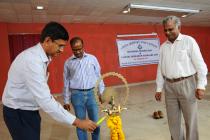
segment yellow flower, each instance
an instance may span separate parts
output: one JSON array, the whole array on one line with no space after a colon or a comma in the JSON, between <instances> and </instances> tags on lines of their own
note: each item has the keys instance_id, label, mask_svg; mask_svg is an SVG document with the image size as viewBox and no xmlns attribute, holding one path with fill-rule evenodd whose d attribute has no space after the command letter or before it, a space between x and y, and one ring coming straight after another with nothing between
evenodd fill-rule
<instances>
[{"instance_id":1,"label":"yellow flower","mask_svg":"<svg viewBox=\"0 0 210 140\"><path fill-rule=\"evenodd\" d=\"M118 116L116 115L111 115L113 116L109 116L107 120L107 124L108 128L110 128L111 131L110 132L111 140L125 140L125 138L124 134L122 130L122 123L121 119L119 115Z\"/></svg>"}]
</instances>

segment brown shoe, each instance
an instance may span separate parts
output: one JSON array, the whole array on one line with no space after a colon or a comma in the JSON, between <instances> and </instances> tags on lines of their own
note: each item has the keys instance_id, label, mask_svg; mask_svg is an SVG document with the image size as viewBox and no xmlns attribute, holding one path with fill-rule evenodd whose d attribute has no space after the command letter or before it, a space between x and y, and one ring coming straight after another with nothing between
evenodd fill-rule
<instances>
[{"instance_id":1,"label":"brown shoe","mask_svg":"<svg viewBox=\"0 0 210 140\"><path fill-rule=\"evenodd\" d=\"M158 112L157 112L160 118L163 118L164 117L163 112L159 110Z\"/></svg>"},{"instance_id":2,"label":"brown shoe","mask_svg":"<svg viewBox=\"0 0 210 140\"><path fill-rule=\"evenodd\" d=\"M155 119L159 119L160 117L158 113L158 112L155 111L153 114L153 118Z\"/></svg>"}]
</instances>

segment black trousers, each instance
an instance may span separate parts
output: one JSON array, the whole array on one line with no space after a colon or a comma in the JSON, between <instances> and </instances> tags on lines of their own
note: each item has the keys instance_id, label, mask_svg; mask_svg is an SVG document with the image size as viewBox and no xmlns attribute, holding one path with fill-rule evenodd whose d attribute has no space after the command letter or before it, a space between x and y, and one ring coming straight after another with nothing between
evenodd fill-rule
<instances>
[{"instance_id":1,"label":"black trousers","mask_svg":"<svg viewBox=\"0 0 210 140\"><path fill-rule=\"evenodd\" d=\"M3 114L4 120L11 135L13 140L40 140L40 130L41 118L39 114L39 111L30 111L26 110L14 109L4 106L3 107Z\"/></svg>"}]
</instances>

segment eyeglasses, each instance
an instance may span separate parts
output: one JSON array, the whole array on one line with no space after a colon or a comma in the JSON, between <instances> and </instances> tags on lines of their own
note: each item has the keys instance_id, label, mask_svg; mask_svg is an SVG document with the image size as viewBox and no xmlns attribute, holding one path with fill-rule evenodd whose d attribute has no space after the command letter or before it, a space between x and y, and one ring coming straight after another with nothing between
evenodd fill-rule
<instances>
[{"instance_id":1,"label":"eyeglasses","mask_svg":"<svg viewBox=\"0 0 210 140\"><path fill-rule=\"evenodd\" d=\"M164 32L171 32L175 29L174 28L170 28L168 29L164 29Z\"/></svg>"},{"instance_id":2,"label":"eyeglasses","mask_svg":"<svg viewBox=\"0 0 210 140\"><path fill-rule=\"evenodd\" d=\"M55 41L53 41L54 43L58 45L59 49L60 51L60 49L64 49L65 47L65 45L60 44Z\"/></svg>"}]
</instances>

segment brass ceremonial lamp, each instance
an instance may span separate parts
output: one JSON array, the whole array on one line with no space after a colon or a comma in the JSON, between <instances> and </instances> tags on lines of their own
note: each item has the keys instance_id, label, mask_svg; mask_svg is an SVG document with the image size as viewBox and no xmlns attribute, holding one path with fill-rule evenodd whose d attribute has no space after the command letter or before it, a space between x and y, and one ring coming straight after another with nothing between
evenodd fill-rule
<instances>
[{"instance_id":1,"label":"brass ceremonial lamp","mask_svg":"<svg viewBox=\"0 0 210 140\"><path fill-rule=\"evenodd\" d=\"M125 140L125 138L122 128L122 123L121 119L120 114L122 110L126 110L128 108L121 108L121 106L120 105L116 106L114 100L114 96L111 96L111 101L108 103L112 106L110 108L104 109L103 108L102 112L105 112L107 115L101 118L97 123L97 125L100 125L107 117L107 125L110 130L110 139L113 140Z\"/></svg>"},{"instance_id":2,"label":"brass ceremonial lamp","mask_svg":"<svg viewBox=\"0 0 210 140\"><path fill-rule=\"evenodd\" d=\"M124 82L126 89L126 96L124 96L124 100L121 104L121 105L116 106L114 98L114 96L111 96L111 98L109 102L109 105L111 105L111 107L108 107L104 109L105 108L101 106L103 105L99 103L98 98L96 98L97 101L101 108L104 108L101 110L107 114L99 120L97 123L97 125L100 125L107 117L107 125L110 130L110 140L125 140L125 136L122 129L122 123L120 115L122 111L128 109L121 106L122 105L124 106L127 100L129 91L128 85L126 80L121 74L114 72L108 72L110 73L103 74L99 80L97 81L94 89L95 97L99 96L98 95L98 88L97 88L99 84L102 79L107 77L110 76L115 76L119 78Z\"/></svg>"},{"instance_id":3,"label":"brass ceremonial lamp","mask_svg":"<svg viewBox=\"0 0 210 140\"><path fill-rule=\"evenodd\" d=\"M111 108L101 110L103 111L101 112L104 112L108 114L109 116L113 115L117 115L121 113L122 110L126 110L128 108L121 108L121 106L119 105L117 106L115 105L114 96L111 96L111 99L109 103L111 106Z\"/></svg>"}]
</instances>

